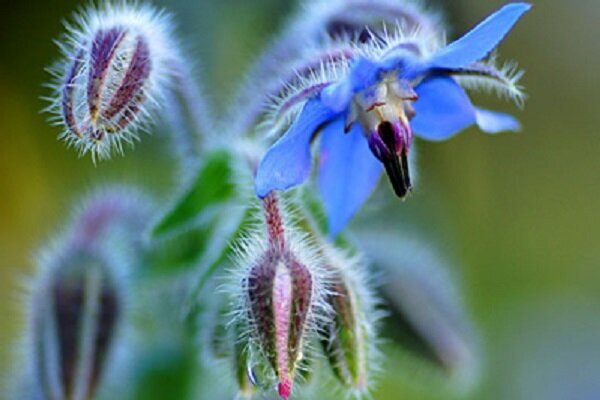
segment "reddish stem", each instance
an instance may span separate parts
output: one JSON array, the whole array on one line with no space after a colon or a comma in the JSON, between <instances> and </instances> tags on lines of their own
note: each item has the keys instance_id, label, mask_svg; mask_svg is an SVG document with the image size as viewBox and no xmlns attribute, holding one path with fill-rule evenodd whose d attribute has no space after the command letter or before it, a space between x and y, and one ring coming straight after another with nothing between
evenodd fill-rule
<instances>
[{"instance_id":1,"label":"reddish stem","mask_svg":"<svg viewBox=\"0 0 600 400\"><path fill-rule=\"evenodd\" d=\"M275 193L271 193L263 199L263 207L265 215L265 219L270 247L280 250L283 250L285 247L284 226L280 210L278 197Z\"/></svg>"}]
</instances>

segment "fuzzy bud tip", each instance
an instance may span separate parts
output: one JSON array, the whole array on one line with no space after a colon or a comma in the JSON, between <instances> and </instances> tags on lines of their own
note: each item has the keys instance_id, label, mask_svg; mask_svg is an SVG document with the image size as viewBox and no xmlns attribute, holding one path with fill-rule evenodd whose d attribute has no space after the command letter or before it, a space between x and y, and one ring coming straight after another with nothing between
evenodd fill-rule
<instances>
[{"instance_id":1,"label":"fuzzy bud tip","mask_svg":"<svg viewBox=\"0 0 600 400\"><path fill-rule=\"evenodd\" d=\"M292 385L292 380L288 377L284 377L280 382L278 385L278 391L279 395L282 399L286 400L290 397L291 393Z\"/></svg>"}]
</instances>

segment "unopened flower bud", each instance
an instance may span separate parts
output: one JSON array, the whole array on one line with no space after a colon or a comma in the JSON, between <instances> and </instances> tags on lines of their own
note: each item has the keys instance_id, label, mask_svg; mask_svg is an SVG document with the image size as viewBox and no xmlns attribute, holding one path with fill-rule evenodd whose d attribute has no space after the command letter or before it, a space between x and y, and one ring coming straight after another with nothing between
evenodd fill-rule
<instances>
[{"instance_id":1,"label":"unopened flower bud","mask_svg":"<svg viewBox=\"0 0 600 400\"><path fill-rule=\"evenodd\" d=\"M372 259L385 275L382 292L389 305L390 315L386 322L390 325L392 337L411 351L431 361L446 370L460 390L467 390L476 383L479 375L479 347L478 338L457 291L453 278L448 272L443 262L428 248L418 241L407 239L381 231L374 233L361 233L360 240Z\"/></svg>"},{"instance_id":2,"label":"unopened flower bud","mask_svg":"<svg viewBox=\"0 0 600 400\"><path fill-rule=\"evenodd\" d=\"M94 397L110 358L119 323L124 310L123 273L137 257L141 244L140 238L150 211L149 200L133 189L117 186L96 191L85 199L73 214L70 228L54 246L42 253L38 263L39 271L32 285L29 311L30 321L27 337L31 357L26 361L30 364L25 377L27 384L43 398L55 400L86 400Z\"/></svg>"},{"instance_id":3,"label":"unopened flower bud","mask_svg":"<svg viewBox=\"0 0 600 400\"><path fill-rule=\"evenodd\" d=\"M146 228L153 209L151 200L144 194L136 189L125 186L116 185L96 190L86 197L75 214L72 228L74 240L84 243L96 243L106 240L110 236L116 236L116 241L120 244L126 244L128 252L142 241L142 233Z\"/></svg>"},{"instance_id":4,"label":"unopened flower bud","mask_svg":"<svg viewBox=\"0 0 600 400\"><path fill-rule=\"evenodd\" d=\"M37 381L45 397L49 399L82 400L92 398L98 386L109 355L122 308L122 300L113 272L112 260L102 254L85 248L65 246L52 256L35 286L31 306L32 325L31 338L33 365Z\"/></svg>"},{"instance_id":5,"label":"unopened flower bud","mask_svg":"<svg viewBox=\"0 0 600 400\"><path fill-rule=\"evenodd\" d=\"M332 318L326 321L322 327L323 334L322 341L323 348L336 378L346 387L354 391L357 395L364 394L368 389L376 351L375 346L375 331L374 327L377 316L372 295L365 279L361 275L359 266L364 269L365 265L359 265L358 259L351 259L335 249L328 249L327 254L328 267L332 270L332 275L329 295L325 298L332 310Z\"/></svg>"},{"instance_id":6,"label":"unopened flower bud","mask_svg":"<svg viewBox=\"0 0 600 400\"><path fill-rule=\"evenodd\" d=\"M401 23L408 30L414 31L418 29L432 32L436 27L437 19L432 16L425 15L412 3L392 0L359 0L355 1L335 0L326 1L316 2L311 14L319 16L324 29L331 36L335 38L348 36L363 42L379 38L376 30L389 25Z\"/></svg>"},{"instance_id":7,"label":"unopened flower bud","mask_svg":"<svg viewBox=\"0 0 600 400\"><path fill-rule=\"evenodd\" d=\"M93 157L108 158L113 147L122 152L122 141L130 142L135 138L140 126L147 122L150 115L161 101L171 78L173 65L178 59L172 39L169 17L147 6L127 5L123 3L116 6L107 5L100 9L92 9L78 18L78 24L69 28L69 36L66 44L61 44L64 60L53 72L57 76L56 91L52 100L54 104L51 108L65 128L63 136L66 141L75 145L82 153L91 152Z\"/></svg>"},{"instance_id":8,"label":"unopened flower bud","mask_svg":"<svg viewBox=\"0 0 600 400\"><path fill-rule=\"evenodd\" d=\"M290 254L278 254L274 252L267 252L264 257L250 272L248 280L248 295L252 317L256 324L262 347L278 378L279 382L278 390L281 397L287 399L291 392L295 369L302 356L301 351L306 328L306 322L312 298L312 277L308 268L297 260Z\"/></svg>"},{"instance_id":9,"label":"unopened flower bud","mask_svg":"<svg viewBox=\"0 0 600 400\"><path fill-rule=\"evenodd\" d=\"M319 301L318 289L320 277L313 263L306 262L299 244L284 225L276 197L272 195L266 198L263 203L268 236L268 240L259 252L253 250L247 252L257 254L253 260L241 262L247 265L243 281L244 291L241 318L248 318L249 333L262 357L268 362L277 382L278 393L284 400L290 397L295 376L303 358L304 348L313 323L313 315ZM256 244L261 242L258 238Z\"/></svg>"}]
</instances>

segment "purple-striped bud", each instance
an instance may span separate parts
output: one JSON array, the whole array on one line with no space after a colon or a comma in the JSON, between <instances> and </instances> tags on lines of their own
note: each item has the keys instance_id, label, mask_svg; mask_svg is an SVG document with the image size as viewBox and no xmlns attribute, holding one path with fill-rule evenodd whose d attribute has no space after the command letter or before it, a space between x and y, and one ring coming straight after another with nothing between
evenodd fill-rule
<instances>
[{"instance_id":1,"label":"purple-striped bud","mask_svg":"<svg viewBox=\"0 0 600 400\"><path fill-rule=\"evenodd\" d=\"M82 400L92 398L101 382L103 373L107 368L124 310L125 299L122 289L125 270L137 257L141 243L140 238L150 211L148 200L138 192L124 187L111 187L98 191L87 198L74 213L69 230L49 249L41 253L38 263L39 270L31 288L29 311L30 322L27 333L29 353L27 376L28 385L43 398L61 400Z\"/></svg>"},{"instance_id":2,"label":"purple-striped bud","mask_svg":"<svg viewBox=\"0 0 600 400\"><path fill-rule=\"evenodd\" d=\"M52 255L34 289L31 306L32 310L31 341L34 378L45 398L81 400L92 398L98 386L110 354L117 326L122 310L122 297L118 289L112 260L104 255L89 249L69 246Z\"/></svg>"},{"instance_id":3,"label":"purple-striped bud","mask_svg":"<svg viewBox=\"0 0 600 400\"><path fill-rule=\"evenodd\" d=\"M281 398L286 399L290 397L294 381L303 359L308 336L313 331L315 310L320 300L320 274L316 271L315 262L309 261L303 251L299 242L284 224L277 198L272 193L263 200L268 241L247 241L247 253L256 254L251 260L245 260L241 262L245 267L243 281L242 309L239 315L240 320L246 319L250 338L260 359L264 359L272 371L273 378L277 383L277 389ZM260 250L250 248L256 244L260 246Z\"/></svg>"},{"instance_id":4,"label":"purple-striped bud","mask_svg":"<svg viewBox=\"0 0 600 400\"><path fill-rule=\"evenodd\" d=\"M92 9L78 18L76 26L69 27L69 36L67 44L61 46L65 60L53 71L57 77L56 90L51 108L57 115L59 122L65 127L64 138L68 143L76 145L82 153L91 152L93 157L108 158L113 147L122 152L122 141L130 142L135 139L140 126L147 122L150 115L163 98L166 87L170 84L173 66L177 61L176 49L173 45L169 18L153 9L143 6L130 6L123 4L116 6L107 5L99 10Z\"/></svg>"},{"instance_id":5,"label":"purple-striped bud","mask_svg":"<svg viewBox=\"0 0 600 400\"><path fill-rule=\"evenodd\" d=\"M312 276L307 267L300 262L291 254L268 251L263 258L251 270L248 279L248 296L251 316L256 326L263 350L275 372L279 381L278 390L281 397L286 399L290 396L296 367L302 356L301 351L306 330L308 313L312 298Z\"/></svg>"}]
</instances>

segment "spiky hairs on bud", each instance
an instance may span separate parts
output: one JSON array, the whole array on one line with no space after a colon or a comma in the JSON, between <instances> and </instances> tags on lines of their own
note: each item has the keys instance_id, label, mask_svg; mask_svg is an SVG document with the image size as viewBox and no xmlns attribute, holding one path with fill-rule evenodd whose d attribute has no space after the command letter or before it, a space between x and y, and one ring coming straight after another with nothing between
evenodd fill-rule
<instances>
[{"instance_id":1,"label":"spiky hairs on bud","mask_svg":"<svg viewBox=\"0 0 600 400\"><path fill-rule=\"evenodd\" d=\"M327 301L333 312L332 318L324 323L321 329L323 349L336 379L354 396L358 398L368 394L369 389L373 382L372 376L376 370L379 359L379 353L377 347L377 325L383 313L377 308L379 303L371 287L371 283L367 275L368 269L364 260L358 255L351 256L345 252L326 243L323 247L325 263L331 275L330 292L327 297Z\"/></svg>"},{"instance_id":2,"label":"spiky hairs on bud","mask_svg":"<svg viewBox=\"0 0 600 400\"><path fill-rule=\"evenodd\" d=\"M383 273L381 289L391 314L390 323L400 320L403 332L393 332L394 336L409 348L425 356L448 372L453 389L463 393L473 389L480 377L481 358L478 334L469 317L464 301L459 295L457 284L447 262L430 247L414 237L404 237L396 232L380 229L376 232L361 231L359 238L368 255ZM415 347L413 343L419 343L421 348Z\"/></svg>"},{"instance_id":3,"label":"spiky hairs on bud","mask_svg":"<svg viewBox=\"0 0 600 400\"><path fill-rule=\"evenodd\" d=\"M114 5L108 2L99 8L91 7L75 17L75 23L67 26L67 32L61 40L57 42L63 54L63 59L49 71L55 76L49 111L55 115L56 123L65 127L61 137L70 145L74 146L83 154L90 152L93 158L105 159L109 157L113 149L122 154L122 142L132 143L140 130L149 123L154 112L160 106L166 89L172 84L173 66L179 63L178 45L174 43L171 19L164 13L146 5L119 2Z\"/></svg>"},{"instance_id":4,"label":"spiky hairs on bud","mask_svg":"<svg viewBox=\"0 0 600 400\"><path fill-rule=\"evenodd\" d=\"M83 199L75 210L71 219L71 229L73 240L78 240L84 242L94 242L98 245L103 244L108 235L119 237L118 247L128 247L124 251L134 251L134 246L139 244L144 240L143 236L154 207L152 200L140 190L123 185L112 185L95 189Z\"/></svg>"},{"instance_id":5,"label":"spiky hairs on bud","mask_svg":"<svg viewBox=\"0 0 600 400\"><path fill-rule=\"evenodd\" d=\"M293 230L286 222L286 217L275 195L271 194L263 200L264 219L260 230L248 236L236 246L236 279L229 290L235 291L237 300L234 324L239 323L243 328L239 340L247 346L249 371L260 371L261 382L254 382L260 387L270 388L277 382L279 395L286 400L289 396L304 354L322 319L330 318L325 300L328 275L311 249L310 241Z\"/></svg>"},{"instance_id":6,"label":"spiky hairs on bud","mask_svg":"<svg viewBox=\"0 0 600 400\"><path fill-rule=\"evenodd\" d=\"M36 276L29 280L27 298L28 326L21 345L17 347L24 352L16 360L26 364L17 380L17 385L24 385L31 394L54 399L78 399L91 398L100 385L103 376L112 360L121 330L120 326L127 303L124 288L128 271L136 255L137 247L151 208L149 200L137 190L122 186L113 186L96 190L82 201L74 210L69 227L38 254Z\"/></svg>"},{"instance_id":7,"label":"spiky hairs on bud","mask_svg":"<svg viewBox=\"0 0 600 400\"><path fill-rule=\"evenodd\" d=\"M123 296L118 269L123 265L109 253L65 241L58 244L41 257L39 273L32 285L30 304L29 348L31 357L30 366L31 380L47 398L64 399L80 399L91 398L98 386L110 356L123 308Z\"/></svg>"}]
</instances>

